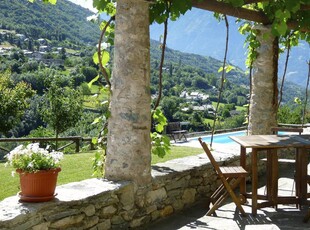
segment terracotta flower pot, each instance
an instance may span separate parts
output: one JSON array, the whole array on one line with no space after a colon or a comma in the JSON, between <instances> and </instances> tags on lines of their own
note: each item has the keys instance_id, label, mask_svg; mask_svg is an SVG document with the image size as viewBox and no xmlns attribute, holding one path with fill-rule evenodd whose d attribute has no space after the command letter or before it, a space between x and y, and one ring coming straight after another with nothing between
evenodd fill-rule
<instances>
[{"instance_id":1,"label":"terracotta flower pot","mask_svg":"<svg viewBox=\"0 0 310 230\"><path fill-rule=\"evenodd\" d=\"M32 173L25 172L21 170L17 169L17 173L19 173L20 177L20 187L21 191L19 195L20 195L20 201L29 202L43 202L52 200L56 196L55 191L57 180L58 172L60 172L62 168L55 168L57 169L46 170L42 170Z\"/></svg>"}]
</instances>

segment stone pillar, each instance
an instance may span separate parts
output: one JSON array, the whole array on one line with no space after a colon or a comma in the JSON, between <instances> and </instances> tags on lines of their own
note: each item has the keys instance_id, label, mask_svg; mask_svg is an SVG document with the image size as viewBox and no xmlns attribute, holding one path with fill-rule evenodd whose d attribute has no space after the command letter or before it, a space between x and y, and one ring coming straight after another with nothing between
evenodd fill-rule
<instances>
[{"instance_id":1,"label":"stone pillar","mask_svg":"<svg viewBox=\"0 0 310 230\"><path fill-rule=\"evenodd\" d=\"M151 141L150 136L151 118L150 101L151 103L150 86L150 49L149 26L149 2L142 0L118 0L116 18L114 60L113 67L111 105L110 103L111 114L108 125L107 153L105 171L105 177L110 180L130 180L135 182L138 186L148 184L151 180Z\"/></svg>"},{"instance_id":2,"label":"stone pillar","mask_svg":"<svg viewBox=\"0 0 310 230\"><path fill-rule=\"evenodd\" d=\"M254 28L258 30L257 38L260 42L260 46L258 49L258 56L253 65L252 88L250 104L249 125L249 135L266 134L271 134L271 126L277 126L277 121L276 117L277 113L278 95L277 83L278 51L278 39L271 35L271 26L263 26L261 25Z\"/></svg>"}]
</instances>

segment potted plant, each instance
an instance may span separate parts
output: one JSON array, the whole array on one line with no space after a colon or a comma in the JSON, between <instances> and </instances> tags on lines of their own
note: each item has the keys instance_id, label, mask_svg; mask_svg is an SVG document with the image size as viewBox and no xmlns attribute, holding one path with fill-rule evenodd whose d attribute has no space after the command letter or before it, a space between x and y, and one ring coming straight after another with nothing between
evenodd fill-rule
<instances>
[{"instance_id":1,"label":"potted plant","mask_svg":"<svg viewBox=\"0 0 310 230\"><path fill-rule=\"evenodd\" d=\"M18 146L5 156L7 160L7 165L11 165L14 169L15 168L20 177L20 186L21 192L19 193L20 197L20 201L31 202L42 202L52 200L56 196L55 191L58 173L61 171L60 162L63 157L63 152L48 151L48 147L44 149L39 147L39 143L33 143L26 146L22 145Z\"/></svg>"}]
</instances>

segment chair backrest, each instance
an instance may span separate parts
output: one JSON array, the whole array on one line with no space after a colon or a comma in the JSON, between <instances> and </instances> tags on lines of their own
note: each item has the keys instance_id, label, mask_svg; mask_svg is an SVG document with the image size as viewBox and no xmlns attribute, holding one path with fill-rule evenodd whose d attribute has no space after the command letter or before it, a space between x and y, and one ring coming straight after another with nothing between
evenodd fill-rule
<instances>
[{"instance_id":1,"label":"chair backrest","mask_svg":"<svg viewBox=\"0 0 310 230\"><path fill-rule=\"evenodd\" d=\"M222 173L218 164L214 158L206 143L202 141L201 137L198 138L198 139L201 145L208 157L212 165L216 171L219 175L222 175Z\"/></svg>"},{"instance_id":2,"label":"chair backrest","mask_svg":"<svg viewBox=\"0 0 310 230\"><path fill-rule=\"evenodd\" d=\"M271 130L273 134L278 134L278 132L294 132L299 133L300 136L302 132L303 134L303 128L299 128L283 127L272 127Z\"/></svg>"},{"instance_id":3,"label":"chair backrest","mask_svg":"<svg viewBox=\"0 0 310 230\"><path fill-rule=\"evenodd\" d=\"M180 122L170 122L169 124L168 122L167 129L167 133L170 134L174 131L179 131L181 130L181 126Z\"/></svg>"}]
</instances>

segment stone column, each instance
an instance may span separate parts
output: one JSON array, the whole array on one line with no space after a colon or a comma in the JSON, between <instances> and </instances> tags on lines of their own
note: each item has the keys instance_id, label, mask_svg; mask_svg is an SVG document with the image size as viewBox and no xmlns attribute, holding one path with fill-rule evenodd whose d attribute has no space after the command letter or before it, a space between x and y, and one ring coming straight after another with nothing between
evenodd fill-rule
<instances>
[{"instance_id":1,"label":"stone column","mask_svg":"<svg viewBox=\"0 0 310 230\"><path fill-rule=\"evenodd\" d=\"M110 103L111 115L108 125L107 153L105 171L105 178L112 180L130 180L135 182L138 186L148 184L151 180L151 141L150 137L151 117L150 104L151 100L150 91L150 49L149 26L149 3L143 0L118 0L116 18L114 60L113 67L111 105Z\"/></svg>"},{"instance_id":2,"label":"stone column","mask_svg":"<svg viewBox=\"0 0 310 230\"><path fill-rule=\"evenodd\" d=\"M249 125L249 135L266 134L271 134L271 126L277 126L277 119L276 121L278 98L277 80L278 58L278 39L271 35L271 26L263 26L261 25L254 28L258 30L257 38L260 42L260 46L258 49L258 56L253 65L252 88L250 104Z\"/></svg>"}]
</instances>

